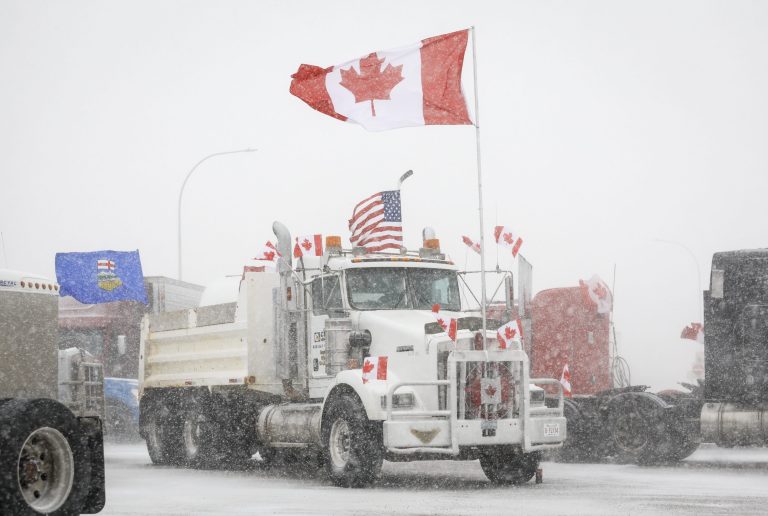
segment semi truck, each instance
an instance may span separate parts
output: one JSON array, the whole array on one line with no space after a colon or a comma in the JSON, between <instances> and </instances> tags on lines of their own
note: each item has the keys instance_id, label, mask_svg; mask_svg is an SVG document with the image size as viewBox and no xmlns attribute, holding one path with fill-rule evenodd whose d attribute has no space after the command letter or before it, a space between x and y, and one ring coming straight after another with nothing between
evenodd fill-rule
<instances>
[{"instance_id":1,"label":"semi truck","mask_svg":"<svg viewBox=\"0 0 768 516\"><path fill-rule=\"evenodd\" d=\"M59 287L56 283L42 276L9 270L0 270L0 515L50 514L63 515L98 513L104 507L104 462L101 420L103 409L102 369L90 356L78 349L58 350L57 341Z\"/></svg>"},{"instance_id":2,"label":"semi truck","mask_svg":"<svg viewBox=\"0 0 768 516\"><path fill-rule=\"evenodd\" d=\"M532 374L561 375L566 363L569 370L572 397L566 398L564 410L569 424L568 440L557 454L561 460L580 461L602 460L611 456L615 461L646 464L680 460L694 452L699 443L698 417L702 402L696 393L681 391L651 392L646 385L631 385L627 367L612 345L610 313L600 313L581 287L563 287L544 290L534 296L530 309Z\"/></svg>"},{"instance_id":3,"label":"semi truck","mask_svg":"<svg viewBox=\"0 0 768 516\"><path fill-rule=\"evenodd\" d=\"M609 337L610 325L608 314L599 314L576 287L545 290L537 294L532 304L532 374L557 374L567 362L570 368L573 397L564 401L569 433L559 455L566 460L593 460L612 456L620 460L642 463L679 461L694 452L700 442L709 442L724 446L768 444L768 249L719 252L713 255L709 289L704 292L705 376L703 384L681 384L687 389L650 392L647 386L633 386L616 374L618 357L612 354Z\"/></svg>"},{"instance_id":4,"label":"semi truck","mask_svg":"<svg viewBox=\"0 0 768 516\"><path fill-rule=\"evenodd\" d=\"M481 315L462 305L457 267L440 252L438 240L429 238L418 252L401 248L399 252L367 252L364 248L342 249L340 237L327 237L323 256L303 256L292 262L294 243L287 228L277 221L273 226L280 255L276 272L244 272L236 302L147 316L143 321L140 354L140 431L153 463L193 466L249 458L257 452L264 461L293 460L324 470L333 484L344 487L366 487L376 480L383 462L428 459L478 460L489 480L499 484L524 484L536 474L542 451L559 447L567 435L561 389L556 402L546 406L542 384L560 389L556 379L530 378L528 358L517 340L503 347L497 336L498 321L487 321L484 335ZM449 322L450 335L434 316L439 304L439 316Z\"/></svg>"}]
</instances>

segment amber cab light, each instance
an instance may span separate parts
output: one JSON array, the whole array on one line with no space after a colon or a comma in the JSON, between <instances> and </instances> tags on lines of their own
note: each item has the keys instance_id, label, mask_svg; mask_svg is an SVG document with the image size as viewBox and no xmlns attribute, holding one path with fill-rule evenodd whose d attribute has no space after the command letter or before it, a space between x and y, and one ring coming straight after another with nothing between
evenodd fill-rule
<instances>
[{"instance_id":1,"label":"amber cab light","mask_svg":"<svg viewBox=\"0 0 768 516\"><path fill-rule=\"evenodd\" d=\"M439 239L434 238L436 239L428 239L424 240L424 248L429 249L440 250L440 246Z\"/></svg>"}]
</instances>

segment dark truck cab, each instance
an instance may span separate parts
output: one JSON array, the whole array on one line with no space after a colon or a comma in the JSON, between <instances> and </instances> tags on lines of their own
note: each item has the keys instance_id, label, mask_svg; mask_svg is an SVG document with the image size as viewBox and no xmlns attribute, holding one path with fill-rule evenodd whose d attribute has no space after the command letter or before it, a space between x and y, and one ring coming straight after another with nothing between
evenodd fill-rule
<instances>
[{"instance_id":1,"label":"dark truck cab","mask_svg":"<svg viewBox=\"0 0 768 516\"><path fill-rule=\"evenodd\" d=\"M713 257L709 290L704 293L705 370L704 404L701 414L702 441L713 442L723 446L744 445L765 445L768 441L768 248L715 253Z\"/></svg>"}]
</instances>

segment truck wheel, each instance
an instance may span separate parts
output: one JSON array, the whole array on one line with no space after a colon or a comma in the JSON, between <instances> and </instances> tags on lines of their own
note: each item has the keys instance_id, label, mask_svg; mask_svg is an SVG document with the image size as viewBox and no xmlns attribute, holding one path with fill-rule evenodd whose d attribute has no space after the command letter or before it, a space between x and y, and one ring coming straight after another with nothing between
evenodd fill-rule
<instances>
[{"instance_id":1,"label":"truck wheel","mask_svg":"<svg viewBox=\"0 0 768 516\"><path fill-rule=\"evenodd\" d=\"M148 453L152 462L159 465L172 464L179 464L181 461L181 424L173 416L161 417L159 413L149 414L145 428L146 441Z\"/></svg>"},{"instance_id":2,"label":"truck wheel","mask_svg":"<svg viewBox=\"0 0 768 516\"><path fill-rule=\"evenodd\" d=\"M656 453L656 445L664 438L664 422L653 401L643 398L629 397L612 407L609 413L609 426L612 444L618 460L624 463L650 463L655 461Z\"/></svg>"},{"instance_id":3,"label":"truck wheel","mask_svg":"<svg viewBox=\"0 0 768 516\"><path fill-rule=\"evenodd\" d=\"M327 474L332 482L338 486L359 488L372 484L379 475L383 461L382 437L380 428L368 420L361 402L356 396L344 394L330 401L323 423L324 460Z\"/></svg>"},{"instance_id":4,"label":"truck wheel","mask_svg":"<svg viewBox=\"0 0 768 516\"><path fill-rule=\"evenodd\" d=\"M541 459L541 452L523 453L519 449L503 446L498 446L485 449L480 457L480 465L487 478L495 484L504 485L518 485L528 482L535 474Z\"/></svg>"},{"instance_id":5,"label":"truck wheel","mask_svg":"<svg viewBox=\"0 0 768 516\"><path fill-rule=\"evenodd\" d=\"M185 465L193 467L203 467L212 465L215 462L216 456L211 426L209 419L203 412L204 409L199 404L195 403L184 412L183 417L181 435L183 458Z\"/></svg>"},{"instance_id":6,"label":"truck wheel","mask_svg":"<svg viewBox=\"0 0 768 516\"><path fill-rule=\"evenodd\" d=\"M54 400L46 399L30 400L12 400L4 404L0 412L0 507L2 514L34 514L39 513L61 515L80 514L91 485L91 466L90 455L76 419L68 409Z\"/></svg>"}]
</instances>

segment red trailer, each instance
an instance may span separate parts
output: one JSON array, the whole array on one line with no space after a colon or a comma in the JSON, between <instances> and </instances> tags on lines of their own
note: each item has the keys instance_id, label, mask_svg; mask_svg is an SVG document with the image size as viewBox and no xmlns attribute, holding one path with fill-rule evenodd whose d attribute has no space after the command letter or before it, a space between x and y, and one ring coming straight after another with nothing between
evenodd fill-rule
<instances>
[{"instance_id":1,"label":"red trailer","mask_svg":"<svg viewBox=\"0 0 768 516\"><path fill-rule=\"evenodd\" d=\"M533 298L531 314L532 336L531 365L531 376L537 377L560 378L566 363L570 371L572 392L581 395L592 395L604 390L613 388L609 336L610 325L609 314L600 314L580 287L550 289L540 292Z\"/></svg>"}]
</instances>

